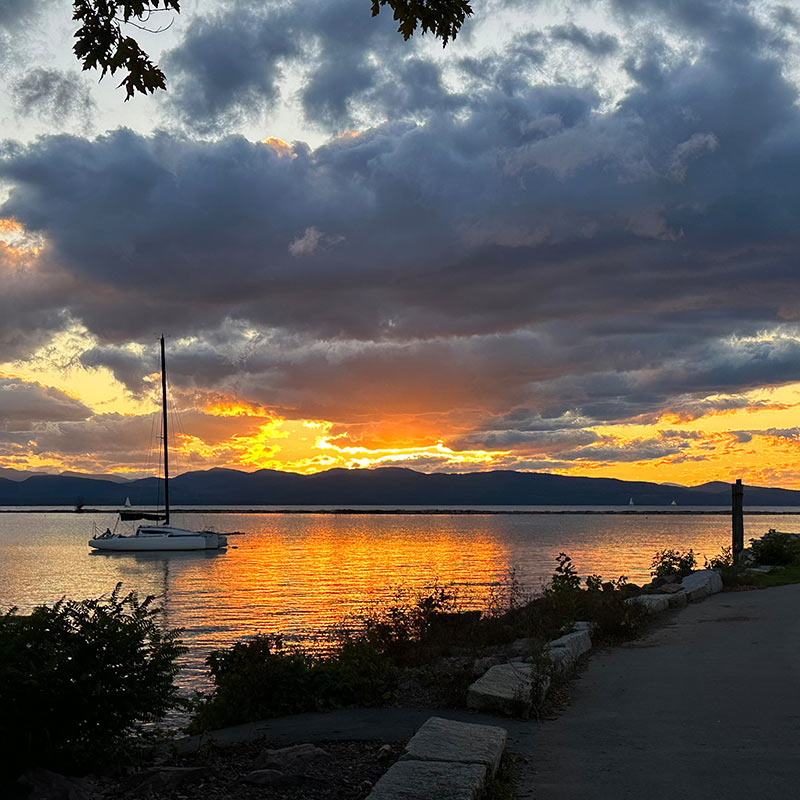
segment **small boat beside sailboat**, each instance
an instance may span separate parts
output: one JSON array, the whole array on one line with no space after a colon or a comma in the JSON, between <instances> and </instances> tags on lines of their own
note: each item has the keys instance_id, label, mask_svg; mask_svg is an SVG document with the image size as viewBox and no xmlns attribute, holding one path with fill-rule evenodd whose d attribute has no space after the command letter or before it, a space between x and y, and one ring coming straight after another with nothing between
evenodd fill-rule
<instances>
[{"instance_id":1,"label":"small boat beside sailboat","mask_svg":"<svg viewBox=\"0 0 800 800\"><path fill-rule=\"evenodd\" d=\"M114 533L108 528L102 533L96 534L87 543L95 550L114 551L169 551L218 550L227 546L227 539L225 535L210 531L194 531L170 525L169 486L169 454L167 430L167 405L165 349L163 334L160 339L162 399L163 452L164 464L164 512L141 511L131 507L130 499L126 498L125 506L119 511L119 520L124 521L142 521L163 523L139 525L133 534Z\"/></svg>"}]
</instances>

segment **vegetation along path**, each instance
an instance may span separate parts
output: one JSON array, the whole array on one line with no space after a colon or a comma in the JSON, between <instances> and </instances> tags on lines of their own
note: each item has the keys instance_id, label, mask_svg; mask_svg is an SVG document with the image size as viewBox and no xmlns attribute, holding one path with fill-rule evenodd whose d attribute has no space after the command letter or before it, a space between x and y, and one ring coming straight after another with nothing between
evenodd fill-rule
<instances>
[{"instance_id":1,"label":"vegetation along path","mask_svg":"<svg viewBox=\"0 0 800 800\"><path fill-rule=\"evenodd\" d=\"M800 780L800 761L797 757L800 718L800 585L789 585L761 591L725 592L674 613L649 634L625 645L595 652L584 674L572 686L572 702L557 719L509 732L509 747L527 758L520 772L518 800L594 800L635 798L692 800L796 797Z\"/></svg>"}]
</instances>

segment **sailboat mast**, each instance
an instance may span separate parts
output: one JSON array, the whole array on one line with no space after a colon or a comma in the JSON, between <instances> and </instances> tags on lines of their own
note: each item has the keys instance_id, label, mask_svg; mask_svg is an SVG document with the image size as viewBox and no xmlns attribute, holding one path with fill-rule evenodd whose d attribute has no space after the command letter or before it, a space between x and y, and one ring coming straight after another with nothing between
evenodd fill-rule
<instances>
[{"instance_id":1,"label":"sailboat mast","mask_svg":"<svg viewBox=\"0 0 800 800\"><path fill-rule=\"evenodd\" d=\"M163 451L164 461L164 489L165 511L165 525L170 525L169 488L168 477L169 473L168 456L167 402L166 376L165 355L165 344L164 335L162 334L160 340L161 370L162 396Z\"/></svg>"}]
</instances>

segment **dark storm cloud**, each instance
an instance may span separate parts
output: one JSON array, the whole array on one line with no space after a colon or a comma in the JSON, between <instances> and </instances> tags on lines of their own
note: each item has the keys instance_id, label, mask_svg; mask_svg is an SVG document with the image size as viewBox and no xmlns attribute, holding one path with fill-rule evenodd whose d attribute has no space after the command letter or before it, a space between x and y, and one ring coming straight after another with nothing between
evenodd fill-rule
<instances>
[{"instance_id":1,"label":"dark storm cloud","mask_svg":"<svg viewBox=\"0 0 800 800\"><path fill-rule=\"evenodd\" d=\"M255 3L197 18L188 28L182 42L165 56L164 64L174 83L168 105L193 129L204 133L224 130L235 122L257 119L273 106L278 96L278 85L285 70L304 76L298 97L308 119L329 129L342 130L352 126L360 104L368 104L373 114L381 109L393 117L407 113L457 105L460 101L445 91L436 65L413 57L413 48L397 35L390 13L371 18L360 0L315 0L304 4Z\"/></svg>"},{"instance_id":2,"label":"dark storm cloud","mask_svg":"<svg viewBox=\"0 0 800 800\"><path fill-rule=\"evenodd\" d=\"M691 414L704 397L796 380L800 367L797 215L800 210L800 123L796 89L784 76L780 53L759 49L770 37L741 4L670 3L663 12L653 3L616 3L625 13L663 16L706 43L689 57L669 55L660 43L646 40L626 62L635 85L615 108L605 111L598 93L584 87L536 84L520 76L541 57L541 40L520 35L506 53L459 63L470 90L446 98L439 71L409 50L366 68L349 49L344 19L331 19L303 89L309 115L339 126L363 98L382 96L408 110L431 108L424 122L408 119L387 123L317 148L254 143L237 136L203 142L162 132L149 138L121 129L91 141L63 135L5 147L0 176L13 187L0 215L13 218L49 243L20 296L36 297L38 313L81 320L100 341L83 363L109 366L126 385L142 394L150 367L119 344L147 341L168 323L168 334L195 337L175 346L171 375L176 386L216 388L319 418L346 420L391 409L410 414L468 408L482 437L517 447L529 431L559 432L605 421L655 419L666 410ZM286 44L276 41L250 74L230 67L228 90L211 73L196 85L209 97L196 105L197 119L222 118L253 91L270 102ZM349 71L313 100L311 92L337 42ZM353 39L379 51L384 30L351 9ZM179 53L187 59L193 42L205 42L185 80L192 80L217 34L199 23ZM11 292L0 336L9 336L26 320ZM418 77L390 88L386 77L396 67ZM181 89L174 102L189 103Z\"/></svg>"},{"instance_id":3,"label":"dark storm cloud","mask_svg":"<svg viewBox=\"0 0 800 800\"><path fill-rule=\"evenodd\" d=\"M481 449L486 450L504 450L527 452L542 454L560 454L567 451L600 441L600 436L592 431L584 430L569 430L523 431L510 429L474 433L449 441L449 446L457 450Z\"/></svg>"},{"instance_id":4,"label":"dark storm cloud","mask_svg":"<svg viewBox=\"0 0 800 800\"><path fill-rule=\"evenodd\" d=\"M181 46L167 54L164 60L165 70L177 76L177 85L169 96L168 105L180 112L191 127L204 133L219 131L255 116L273 106L278 97L278 83L282 74L281 63L299 51L295 33L284 11L273 7L266 18L252 9L243 8L234 13L219 11L209 16L196 18L188 27Z\"/></svg>"},{"instance_id":5,"label":"dark storm cloud","mask_svg":"<svg viewBox=\"0 0 800 800\"><path fill-rule=\"evenodd\" d=\"M567 25L554 26L548 30L553 40L566 42L576 45L594 56L605 56L618 51L619 45L617 38L609 34L601 32L593 34L571 22Z\"/></svg>"},{"instance_id":6,"label":"dark storm cloud","mask_svg":"<svg viewBox=\"0 0 800 800\"><path fill-rule=\"evenodd\" d=\"M570 451L559 452L557 457L565 461L592 461L623 462L627 463L666 458L680 454L682 450L686 448L689 444L668 444L658 440L639 440L617 446L612 445L581 448Z\"/></svg>"},{"instance_id":7,"label":"dark storm cloud","mask_svg":"<svg viewBox=\"0 0 800 800\"><path fill-rule=\"evenodd\" d=\"M0 428L5 431L13 431L26 430L29 423L36 423L56 421L84 420L91 415L91 410L81 402L57 389L11 377L0 376Z\"/></svg>"},{"instance_id":8,"label":"dark storm cloud","mask_svg":"<svg viewBox=\"0 0 800 800\"><path fill-rule=\"evenodd\" d=\"M20 114L30 115L35 114L47 122L61 123L71 116L79 116L85 121L92 113L95 105L88 88L77 73L63 72L59 70L46 68L37 68L27 72L11 84L12 95L16 111Z\"/></svg>"}]
</instances>

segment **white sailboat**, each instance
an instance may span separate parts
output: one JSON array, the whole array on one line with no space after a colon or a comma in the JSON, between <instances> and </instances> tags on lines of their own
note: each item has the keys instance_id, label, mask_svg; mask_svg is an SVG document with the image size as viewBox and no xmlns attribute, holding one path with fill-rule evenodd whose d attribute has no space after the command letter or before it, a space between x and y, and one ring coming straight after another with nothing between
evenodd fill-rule
<instances>
[{"instance_id":1,"label":"white sailboat","mask_svg":"<svg viewBox=\"0 0 800 800\"><path fill-rule=\"evenodd\" d=\"M134 534L124 534L113 532L107 528L105 532L96 535L88 541L89 546L97 550L116 551L166 551L213 550L227 547L227 539L225 535L209 531L192 531L170 525L169 489L169 453L168 448L165 350L164 335L160 339L162 395L163 449L164 465L164 513L129 511L130 501L126 498L125 509L120 511L120 520L150 520L164 524L139 525Z\"/></svg>"}]
</instances>

